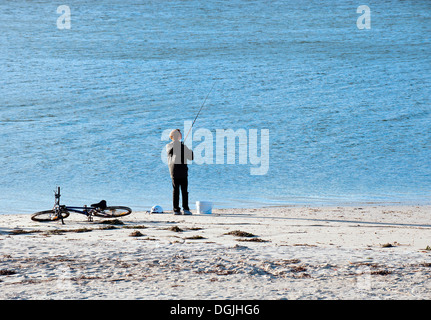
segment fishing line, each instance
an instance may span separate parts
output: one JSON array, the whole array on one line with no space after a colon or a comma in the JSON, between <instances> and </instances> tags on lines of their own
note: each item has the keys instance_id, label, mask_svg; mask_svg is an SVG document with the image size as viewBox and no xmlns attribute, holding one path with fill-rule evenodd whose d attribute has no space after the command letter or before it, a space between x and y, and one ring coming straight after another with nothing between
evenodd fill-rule
<instances>
[{"instance_id":1,"label":"fishing line","mask_svg":"<svg viewBox=\"0 0 431 320\"><path fill-rule=\"evenodd\" d=\"M195 122L204 106L206 101L208 97L212 91L215 85L215 83L214 83L210 90L205 98L205 99L196 116L189 130L188 131L188 132L183 142L184 144L186 140Z\"/></svg>"}]
</instances>

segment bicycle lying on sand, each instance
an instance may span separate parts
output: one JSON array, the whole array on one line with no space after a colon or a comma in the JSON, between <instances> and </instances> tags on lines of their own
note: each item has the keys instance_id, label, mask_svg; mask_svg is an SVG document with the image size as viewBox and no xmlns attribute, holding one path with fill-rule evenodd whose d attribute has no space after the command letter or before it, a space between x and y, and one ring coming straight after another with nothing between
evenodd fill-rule
<instances>
[{"instance_id":1,"label":"bicycle lying on sand","mask_svg":"<svg viewBox=\"0 0 431 320\"><path fill-rule=\"evenodd\" d=\"M93 221L93 216L101 217L106 218L116 218L125 216L131 213L132 211L129 207L121 206L107 206L105 199L96 204L93 204L89 207L85 205L82 207L75 207L63 205L60 205L60 187L57 187L57 191L54 191L55 197L55 203L53 209L37 212L32 215L31 218L34 221L43 222L56 221L61 220L63 225L65 220L70 214L70 212L75 212L81 214L86 215L89 222Z\"/></svg>"}]
</instances>

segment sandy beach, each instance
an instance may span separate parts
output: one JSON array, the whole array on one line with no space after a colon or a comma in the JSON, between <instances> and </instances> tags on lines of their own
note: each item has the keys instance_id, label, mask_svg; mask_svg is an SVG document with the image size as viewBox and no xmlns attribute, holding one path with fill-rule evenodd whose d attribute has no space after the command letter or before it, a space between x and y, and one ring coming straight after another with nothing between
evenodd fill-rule
<instances>
[{"instance_id":1,"label":"sandy beach","mask_svg":"<svg viewBox=\"0 0 431 320\"><path fill-rule=\"evenodd\" d=\"M40 223L32 221L29 214L0 215L0 299L321 299L431 299L431 237L430 206L368 206L354 207L273 207L254 209L214 209L212 215L175 216L169 213L159 214L135 212L121 219L124 224L105 224L106 219L95 218L93 222L86 221L86 217L72 213L63 226L60 222Z\"/></svg>"}]
</instances>

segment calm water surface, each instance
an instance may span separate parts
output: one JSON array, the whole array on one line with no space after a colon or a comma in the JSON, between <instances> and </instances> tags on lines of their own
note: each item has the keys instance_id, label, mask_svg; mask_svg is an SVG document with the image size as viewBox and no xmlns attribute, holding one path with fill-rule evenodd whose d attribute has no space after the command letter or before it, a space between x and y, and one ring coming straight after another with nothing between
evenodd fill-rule
<instances>
[{"instance_id":1,"label":"calm water surface","mask_svg":"<svg viewBox=\"0 0 431 320\"><path fill-rule=\"evenodd\" d=\"M338 204L372 202L430 203L431 191L431 54L431 4L427 1L380 1L371 3L371 30L359 30L356 25L358 1L152 1L108 0L91 3L84 1L65 1L71 10L71 30L57 29L57 5L50 1L0 1L0 213L34 212L52 207L54 186L61 185L64 204L81 205L105 199L112 205L127 205L136 210L145 210L156 204L171 210L171 185L168 168L161 159L161 152L167 141L162 140L162 131L172 128L183 128L184 122L192 120L210 89L216 83L194 128L206 128L215 134L216 129L269 129L269 169L266 175L250 175L251 163L190 165L190 201L211 200L218 206L235 207L287 204Z\"/></svg>"}]
</instances>

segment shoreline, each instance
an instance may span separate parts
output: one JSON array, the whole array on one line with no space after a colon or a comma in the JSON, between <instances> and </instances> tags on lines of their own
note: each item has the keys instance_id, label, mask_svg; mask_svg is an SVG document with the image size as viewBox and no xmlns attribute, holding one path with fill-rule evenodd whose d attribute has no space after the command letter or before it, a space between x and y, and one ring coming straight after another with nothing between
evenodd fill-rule
<instances>
[{"instance_id":1,"label":"shoreline","mask_svg":"<svg viewBox=\"0 0 431 320\"><path fill-rule=\"evenodd\" d=\"M373 206L346 207L300 206L230 209L214 209L212 214L195 214L190 216L136 212L122 218L123 225L101 224L105 219L95 218L93 222L87 222L85 216L72 213L62 226L60 222L38 223L30 220L30 214L0 215L0 273L1 299L246 299L431 299L431 243L429 239L431 206Z\"/></svg>"},{"instance_id":2,"label":"shoreline","mask_svg":"<svg viewBox=\"0 0 431 320\"><path fill-rule=\"evenodd\" d=\"M397 201L388 201L384 200L380 201L376 200L356 201L334 201L333 199L329 199L320 201L311 201L308 198L303 201L289 202L267 201L242 201L239 199L227 202L215 201L208 201L212 202L215 208L219 209L228 210L257 209L276 208L280 207L284 208L297 207L305 208L316 207L322 207L326 208L331 207L344 207L348 208L353 207L370 207L395 206L406 207L415 206L424 207L428 206L431 207L431 202L424 200L405 201L401 200ZM22 215L31 214L43 210L47 210L52 208L52 204L50 201L48 205L40 206L34 209L27 209L12 214L13 209L7 209L0 213L0 216L4 215L15 214ZM149 211L153 205L148 205L144 206L140 205L129 205L134 212L142 212ZM190 203L190 207L194 212L196 209L196 201L192 201ZM171 205L163 204L165 205L157 204L162 206L162 208L171 208ZM111 205L117 205L117 203L129 203L126 201L117 201ZM239 203L239 205L233 205L233 203Z\"/></svg>"}]
</instances>

